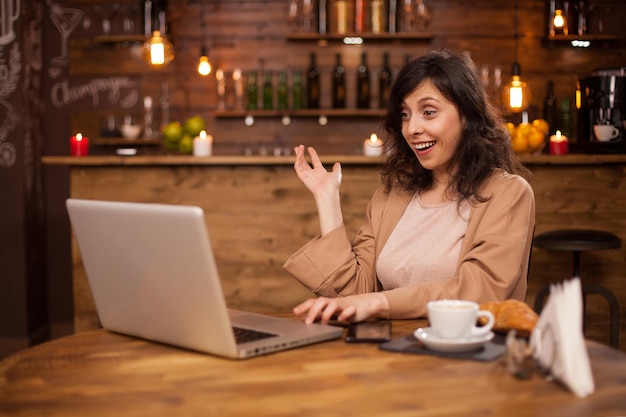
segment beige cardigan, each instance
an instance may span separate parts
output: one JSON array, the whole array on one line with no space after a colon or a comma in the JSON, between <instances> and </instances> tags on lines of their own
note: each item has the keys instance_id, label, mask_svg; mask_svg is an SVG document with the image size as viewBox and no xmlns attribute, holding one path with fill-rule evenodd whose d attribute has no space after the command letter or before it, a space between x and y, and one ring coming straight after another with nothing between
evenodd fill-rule
<instances>
[{"instance_id":1,"label":"beige cardigan","mask_svg":"<svg viewBox=\"0 0 626 417\"><path fill-rule=\"evenodd\" d=\"M526 294L528 265L535 222L535 205L533 192L529 184L520 176L508 174L498 170L484 186L481 195L490 199L483 203L476 203L471 209L468 225L454 276L445 281L425 282L382 292L388 298L390 309L389 319L426 317L426 305L429 300L447 298L472 300L481 302L511 298L524 300ZM382 290L376 275L375 261L411 199L411 194L403 192L385 193L381 186L374 194L366 209L366 222L357 232L354 240L351 244L344 225L323 237L317 236L296 252L286 261L283 268L318 296L336 297Z\"/></svg>"}]
</instances>

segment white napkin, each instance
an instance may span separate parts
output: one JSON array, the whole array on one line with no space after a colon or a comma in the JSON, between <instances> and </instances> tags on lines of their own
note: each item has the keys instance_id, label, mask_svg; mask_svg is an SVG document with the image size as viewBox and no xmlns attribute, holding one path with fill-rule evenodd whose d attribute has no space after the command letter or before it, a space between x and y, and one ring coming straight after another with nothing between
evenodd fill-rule
<instances>
[{"instance_id":1,"label":"white napkin","mask_svg":"<svg viewBox=\"0 0 626 417\"><path fill-rule=\"evenodd\" d=\"M582 328L583 313L581 284L580 278L576 277L561 284L553 284L550 288L550 296L530 337L530 346L534 357L539 363L543 367L570 389L577 397L584 397L593 392L595 388Z\"/></svg>"}]
</instances>

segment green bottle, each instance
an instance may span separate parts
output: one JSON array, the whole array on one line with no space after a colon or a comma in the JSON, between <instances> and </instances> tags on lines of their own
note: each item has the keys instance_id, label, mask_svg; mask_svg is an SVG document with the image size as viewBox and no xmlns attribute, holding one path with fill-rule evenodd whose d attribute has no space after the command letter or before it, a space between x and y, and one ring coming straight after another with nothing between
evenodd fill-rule
<instances>
[{"instance_id":1,"label":"green bottle","mask_svg":"<svg viewBox=\"0 0 626 417\"><path fill-rule=\"evenodd\" d=\"M297 70L293 72L292 97L292 109L303 109L303 94L302 75L301 71Z\"/></svg>"},{"instance_id":2,"label":"green bottle","mask_svg":"<svg viewBox=\"0 0 626 417\"><path fill-rule=\"evenodd\" d=\"M278 94L278 110L286 110L288 107L288 92L287 79L287 75L285 71L280 71L278 75L278 84L277 88Z\"/></svg>"},{"instance_id":3,"label":"green bottle","mask_svg":"<svg viewBox=\"0 0 626 417\"><path fill-rule=\"evenodd\" d=\"M272 110L274 107L274 91L272 81L272 71L264 71L263 92L263 110Z\"/></svg>"},{"instance_id":4,"label":"green bottle","mask_svg":"<svg viewBox=\"0 0 626 417\"><path fill-rule=\"evenodd\" d=\"M573 137L572 126L571 114L570 103L570 99L566 97L561 99L560 106L560 110L559 127L561 131L562 135L571 138Z\"/></svg>"},{"instance_id":5,"label":"green bottle","mask_svg":"<svg viewBox=\"0 0 626 417\"><path fill-rule=\"evenodd\" d=\"M249 71L247 77L247 110L256 110L258 107L258 100L257 77L257 73L254 71Z\"/></svg>"}]
</instances>

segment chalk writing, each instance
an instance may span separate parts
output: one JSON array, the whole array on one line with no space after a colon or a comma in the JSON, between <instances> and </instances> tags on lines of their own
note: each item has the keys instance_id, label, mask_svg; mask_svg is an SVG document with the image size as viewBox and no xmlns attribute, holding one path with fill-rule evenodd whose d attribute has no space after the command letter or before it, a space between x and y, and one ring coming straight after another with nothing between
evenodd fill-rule
<instances>
[{"instance_id":1,"label":"chalk writing","mask_svg":"<svg viewBox=\"0 0 626 417\"><path fill-rule=\"evenodd\" d=\"M91 98L91 104L96 108L100 103L100 93L108 93L108 102L112 104L118 104L126 109L136 105L138 94L136 90L136 82L128 77L108 77L93 79L84 84L75 86L70 86L68 80L64 80L54 84L51 90L51 101L54 106L58 108L65 107L86 97ZM127 90L132 89L122 100L121 98L122 90ZM128 97L134 97L134 100L129 100Z\"/></svg>"}]
</instances>

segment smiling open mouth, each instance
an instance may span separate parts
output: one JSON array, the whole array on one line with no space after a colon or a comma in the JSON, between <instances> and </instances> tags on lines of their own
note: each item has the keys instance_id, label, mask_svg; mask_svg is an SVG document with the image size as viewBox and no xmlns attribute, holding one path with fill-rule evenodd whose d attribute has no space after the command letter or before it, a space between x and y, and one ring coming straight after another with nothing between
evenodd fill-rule
<instances>
[{"instance_id":1,"label":"smiling open mouth","mask_svg":"<svg viewBox=\"0 0 626 417\"><path fill-rule=\"evenodd\" d=\"M436 141L431 141L429 142L419 143L415 145L415 148L418 150L425 150L430 148L436 144Z\"/></svg>"}]
</instances>

